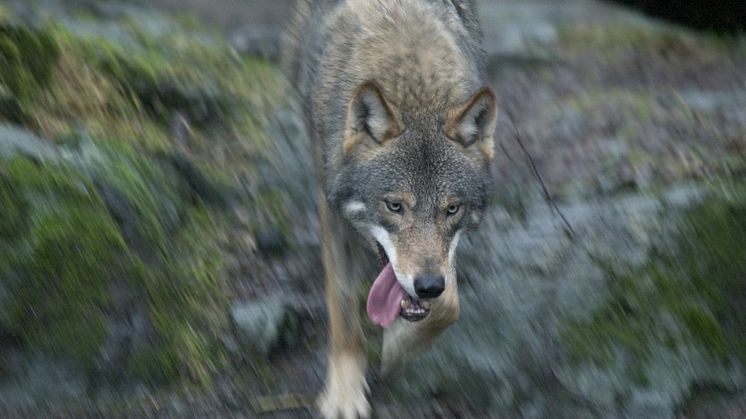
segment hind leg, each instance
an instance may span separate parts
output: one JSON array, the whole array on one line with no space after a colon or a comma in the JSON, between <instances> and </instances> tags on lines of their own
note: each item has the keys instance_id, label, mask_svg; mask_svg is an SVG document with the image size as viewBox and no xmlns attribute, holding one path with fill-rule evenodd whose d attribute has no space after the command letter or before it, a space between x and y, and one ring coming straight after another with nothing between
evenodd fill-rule
<instances>
[{"instance_id":1,"label":"hind leg","mask_svg":"<svg viewBox=\"0 0 746 419\"><path fill-rule=\"evenodd\" d=\"M459 318L459 300L455 281L448 286L440 297L433 301L430 313L426 319L418 322L410 322L398 318L392 326L384 330L381 373L384 377L390 374L411 356L428 348L434 338Z\"/></svg>"},{"instance_id":2,"label":"hind leg","mask_svg":"<svg viewBox=\"0 0 746 419\"><path fill-rule=\"evenodd\" d=\"M349 233L334 219L322 197L320 206L324 266L326 273L326 298L329 321L329 336L330 342L327 374L325 388L318 401L320 411L324 418L340 418L349 419L370 417L370 406L365 395L368 389L365 377L366 362L365 337L360 323L357 285L361 274L356 267L360 265L355 260L359 258L349 244Z\"/></svg>"}]
</instances>

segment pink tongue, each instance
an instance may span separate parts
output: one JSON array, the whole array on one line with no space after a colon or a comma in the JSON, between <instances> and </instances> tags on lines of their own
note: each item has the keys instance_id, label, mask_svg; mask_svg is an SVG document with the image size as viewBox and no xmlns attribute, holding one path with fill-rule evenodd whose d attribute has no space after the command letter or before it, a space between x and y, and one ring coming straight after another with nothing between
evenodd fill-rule
<instances>
[{"instance_id":1,"label":"pink tongue","mask_svg":"<svg viewBox=\"0 0 746 419\"><path fill-rule=\"evenodd\" d=\"M398 282L391 263L388 263L377 277L372 285L368 296L367 305L367 310L369 317L374 323L383 327L388 327L396 319L400 312L401 308L400 304L407 294L405 292Z\"/></svg>"}]
</instances>

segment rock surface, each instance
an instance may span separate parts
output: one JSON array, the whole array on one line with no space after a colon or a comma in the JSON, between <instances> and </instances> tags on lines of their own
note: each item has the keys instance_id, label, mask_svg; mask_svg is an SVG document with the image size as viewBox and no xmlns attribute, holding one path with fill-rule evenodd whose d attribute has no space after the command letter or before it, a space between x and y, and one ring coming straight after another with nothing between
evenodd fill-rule
<instances>
[{"instance_id":1,"label":"rock surface","mask_svg":"<svg viewBox=\"0 0 746 419\"><path fill-rule=\"evenodd\" d=\"M246 347L255 349L264 356L268 355L271 349L276 349L284 331L283 328L290 320L289 314L285 306L281 301L267 300L236 303L231 308L231 318L234 325L237 329L240 340Z\"/></svg>"}]
</instances>

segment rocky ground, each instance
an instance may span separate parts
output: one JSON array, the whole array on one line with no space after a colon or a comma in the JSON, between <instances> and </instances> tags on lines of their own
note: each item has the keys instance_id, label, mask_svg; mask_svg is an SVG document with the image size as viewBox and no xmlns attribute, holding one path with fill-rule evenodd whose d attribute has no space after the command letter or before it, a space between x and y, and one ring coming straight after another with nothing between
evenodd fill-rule
<instances>
[{"instance_id":1,"label":"rocky ground","mask_svg":"<svg viewBox=\"0 0 746 419\"><path fill-rule=\"evenodd\" d=\"M304 137L291 94L277 72L277 41L289 1L225 0L213 2L157 0L153 11L137 1L37 0L0 2L0 209L0 412L3 417L142 417L307 417L324 375L325 321L313 187ZM491 83L500 100L494 203L481 229L466 240L458 252L462 318L427 352L390 381L373 384L376 417L743 417L746 413L745 245L742 236L746 228L746 38L689 31L600 1L489 1L480 2ZM372 376L379 356L380 333L370 326Z\"/></svg>"}]
</instances>

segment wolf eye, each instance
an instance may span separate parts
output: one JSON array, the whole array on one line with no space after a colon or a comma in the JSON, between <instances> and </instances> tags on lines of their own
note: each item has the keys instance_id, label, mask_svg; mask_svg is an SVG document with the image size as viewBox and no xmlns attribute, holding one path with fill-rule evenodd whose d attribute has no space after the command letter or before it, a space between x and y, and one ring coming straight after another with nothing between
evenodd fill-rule
<instances>
[{"instance_id":1,"label":"wolf eye","mask_svg":"<svg viewBox=\"0 0 746 419\"><path fill-rule=\"evenodd\" d=\"M384 201L388 210L395 213L401 212L402 207L401 203L398 202Z\"/></svg>"},{"instance_id":2,"label":"wolf eye","mask_svg":"<svg viewBox=\"0 0 746 419\"><path fill-rule=\"evenodd\" d=\"M461 209L461 205L459 204L452 204L446 209L447 215L453 215L457 214L460 210Z\"/></svg>"}]
</instances>

